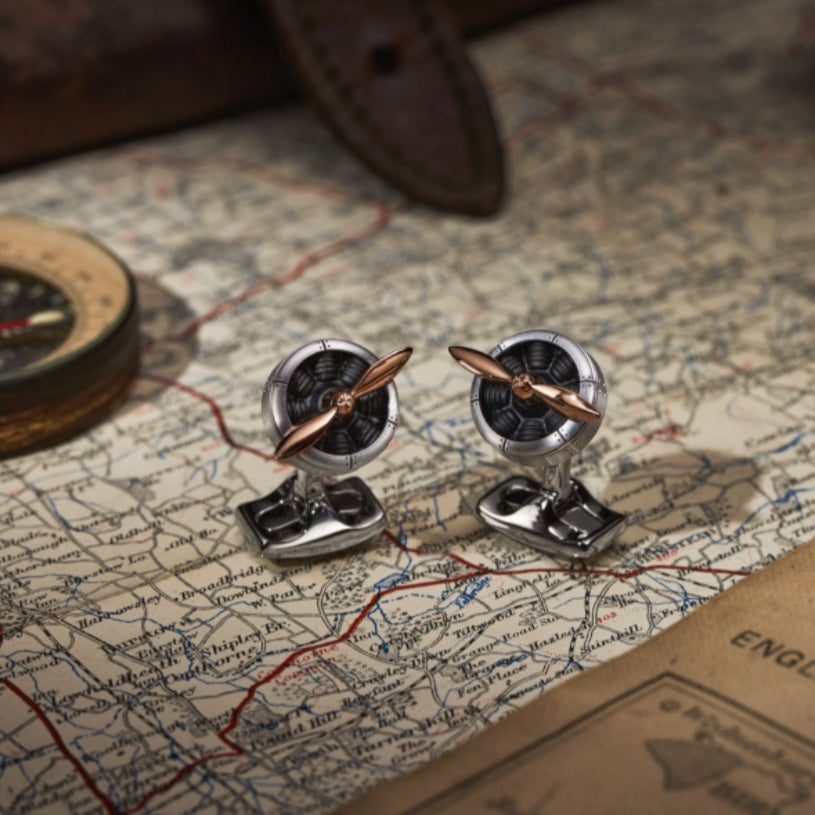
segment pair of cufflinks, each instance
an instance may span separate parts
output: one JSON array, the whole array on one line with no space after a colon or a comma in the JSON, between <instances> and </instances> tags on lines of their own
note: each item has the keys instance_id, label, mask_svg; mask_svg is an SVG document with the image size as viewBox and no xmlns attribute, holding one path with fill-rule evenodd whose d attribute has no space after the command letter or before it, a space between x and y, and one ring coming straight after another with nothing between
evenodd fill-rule
<instances>
[{"instance_id":1,"label":"pair of cufflinks","mask_svg":"<svg viewBox=\"0 0 815 815\"><path fill-rule=\"evenodd\" d=\"M270 374L262 395L262 414L278 460L288 460L297 468L295 474L266 496L240 505L236 515L248 546L270 560L286 561L332 554L374 538L386 529L385 513L370 488L357 476L337 481L333 476L358 469L383 452L393 436L398 420L398 397L393 381L413 351L406 347L379 358L362 346L345 340L328 339L309 342L282 361ZM491 528L548 554L582 560L599 552L615 540L625 525L625 517L600 504L570 472L572 461L598 431L605 410L607 391L599 366L581 345L554 331L534 330L512 335L486 353L455 345L449 349L456 361L472 374L471 405L474 423L485 440L511 461L535 467L537 479L516 475L487 491L477 503L476 513Z\"/></svg>"}]
</instances>

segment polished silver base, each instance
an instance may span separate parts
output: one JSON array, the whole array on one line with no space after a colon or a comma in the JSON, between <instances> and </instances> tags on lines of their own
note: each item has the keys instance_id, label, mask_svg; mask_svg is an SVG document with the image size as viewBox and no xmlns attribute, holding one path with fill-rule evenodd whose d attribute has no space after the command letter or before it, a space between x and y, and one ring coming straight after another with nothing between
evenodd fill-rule
<instances>
[{"instance_id":1,"label":"polished silver base","mask_svg":"<svg viewBox=\"0 0 815 815\"><path fill-rule=\"evenodd\" d=\"M540 482L517 475L498 485L483 496L477 506L477 512L485 523L513 539L549 554L579 560L594 556L612 543L625 527L627 517L609 509L596 501L578 480L570 479L567 488L560 494L555 490L546 489Z\"/></svg>"},{"instance_id":2,"label":"polished silver base","mask_svg":"<svg viewBox=\"0 0 815 815\"><path fill-rule=\"evenodd\" d=\"M384 511L370 489L360 478L352 477L336 482L328 481L299 472L266 496L237 506L237 518L248 547L265 558L276 561L295 560L334 554L374 538L383 532L386 526Z\"/></svg>"}]
</instances>

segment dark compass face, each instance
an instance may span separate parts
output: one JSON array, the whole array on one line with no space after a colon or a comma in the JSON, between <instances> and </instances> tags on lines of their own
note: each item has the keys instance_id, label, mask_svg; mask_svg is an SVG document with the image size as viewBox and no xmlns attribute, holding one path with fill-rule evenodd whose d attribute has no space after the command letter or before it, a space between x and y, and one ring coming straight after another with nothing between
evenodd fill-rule
<instances>
[{"instance_id":1,"label":"dark compass face","mask_svg":"<svg viewBox=\"0 0 815 815\"><path fill-rule=\"evenodd\" d=\"M349 352L336 350L325 350L309 357L297 367L288 384L286 400L290 422L298 425L312 415L327 409L331 395L338 391L349 391L361 378L369 366L368 362ZM314 446L316 450L332 455L345 456L360 452L377 440L385 428L388 416L388 392L385 386L366 395L357 398L353 410L347 415L337 417L328 430Z\"/></svg>"},{"instance_id":2,"label":"dark compass face","mask_svg":"<svg viewBox=\"0 0 815 815\"><path fill-rule=\"evenodd\" d=\"M72 305L64 293L47 281L20 271L0 267L0 375L21 370L47 357L62 345L74 327L75 315Z\"/></svg>"},{"instance_id":3,"label":"dark compass face","mask_svg":"<svg viewBox=\"0 0 815 815\"><path fill-rule=\"evenodd\" d=\"M565 416L549 408L537 398L522 400L514 395L510 385L483 380L480 385L479 398L480 409L486 421L493 430L501 436L512 441L531 442L544 438L562 427L568 420ZM580 389L580 377L576 366L570 355L557 345L544 341L534 340L515 344L499 354L496 359L514 375L525 373L532 374L540 383L557 385L576 391Z\"/></svg>"}]
</instances>

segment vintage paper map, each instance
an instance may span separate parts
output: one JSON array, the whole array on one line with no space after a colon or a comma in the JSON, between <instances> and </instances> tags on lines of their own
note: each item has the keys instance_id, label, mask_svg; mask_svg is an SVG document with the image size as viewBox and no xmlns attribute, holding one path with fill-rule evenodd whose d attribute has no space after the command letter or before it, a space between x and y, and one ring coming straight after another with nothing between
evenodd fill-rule
<instances>
[{"instance_id":1,"label":"vintage paper map","mask_svg":"<svg viewBox=\"0 0 815 815\"><path fill-rule=\"evenodd\" d=\"M670 629L637 649L549 693L444 757L352 801L336 815L525 815L633 813L647 812L665 815L744 813L751 815L804 815L812 812L815 789L815 716L811 702L815 668L815 606L809 598L815 546L805 546L709 603L684 624Z\"/></svg>"},{"instance_id":2,"label":"vintage paper map","mask_svg":"<svg viewBox=\"0 0 815 815\"><path fill-rule=\"evenodd\" d=\"M51 164L0 180L2 208L90 231L117 251L138 276L144 340L142 373L127 404L95 431L51 450L0 463L0 620L0 811L11 813L326 813L374 784L419 766L569 677L636 646L735 582L813 537L815 530L815 274L815 95L813 89L815 7L797 2L623 2L562 9L486 38L474 47L504 129L512 189L501 217L482 221L446 216L409 204L357 166L302 107L271 111ZM401 423L391 449L361 472L386 505L391 531L357 554L281 569L244 552L233 516L236 505L269 490L290 471L273 463L259 417L260 390L272 366L300 344L321 336L348 337L382 354L404 343L417 349L400 379ZM583 343L603 367L611 394L606 421L574 472L613 509L631 514L623 539L587 568L573 568L484 531L469 510L472 497L505 476L508 469L469 423L469 378L446 354L450 342L485 348L513 332L532 327L557 329Z\"/></svg>"}]
</instances>

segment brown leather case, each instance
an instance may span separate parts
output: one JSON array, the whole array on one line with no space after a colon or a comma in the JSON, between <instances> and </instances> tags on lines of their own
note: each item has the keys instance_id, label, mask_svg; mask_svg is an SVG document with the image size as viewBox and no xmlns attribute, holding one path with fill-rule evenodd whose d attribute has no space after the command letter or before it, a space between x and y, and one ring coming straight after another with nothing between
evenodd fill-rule
<instances>
[{"instance_id":1,"label":"brown leather case","mask_svg":"<svg viewBox=\"0 0 815 815\"><path fill-rule=\"evenodd\" d=\"M4 0L0 9L0 170L64 153L183 125L278 100L296 93L295 77L259 3L243 0ZM500 199L500 183L486 182L485 166L497 167L484 122L485 102L476 78L456 42L455 27L466 32L480 31L544 5L547 0L505 0L501 2L449 0L445 16L425 2L395 2L400 20L397 50L407 45L398 68L411 68L395 80L393 54L388 51L388 26L379 3L377 41L385 45L384 49L360 52L375 83L354 96L363 108L373 104L389 86L400 85L403 96L387 100L389 143L372 150L370 139L335 122L331 126L371 165L412 194L439 206L471 212L490 212ZM437 111L452 100L444 115L459 140L469 140L463 156L448 164L451 148L407 143L408 129L394 118L407 99L418 96L415 81L435 82L440 76L442 85L432 90ZM368 49L367 29L345 25L329 34ZM449 170L469 191L460 201L443 189ZM350 72L346 45L332 39L331 55ZM333 4L357 21L350 0ZM292 43L291 54L307 54L312 46ZM319 111L331 106L311 88ZM414 56L436 51L414 70ZM423 177L422 168L437 168ZM477 124L465 123L469 115ZM399 151L410 159L403 163Z\"/></svg>"},{"instance_id":2,"label":"brown leather case","mask_svg":"<svg viewBox=\"0 0 815 815\"><path fill-rule=\"evenodd\" d=\"M0 167L7 168L98 144L173 127L258 104L293 92L294 82L262 12L252 2L238 0L3 0L0 12Z\"/></svg>"}]
</instances>

